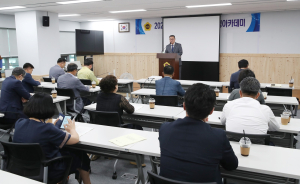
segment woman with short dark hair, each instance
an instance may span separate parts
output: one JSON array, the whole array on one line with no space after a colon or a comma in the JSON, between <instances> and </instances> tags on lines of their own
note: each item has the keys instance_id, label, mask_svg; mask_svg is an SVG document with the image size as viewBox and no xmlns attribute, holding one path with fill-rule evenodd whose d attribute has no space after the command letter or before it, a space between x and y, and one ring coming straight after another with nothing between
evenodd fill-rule
<instances>
[{"instance_id":1,"label":"woman with short dark hair","mask_svg":"<svg viewBox=\"0 0 300 184\"><path fill-rule=\"evenodd\" d=\"M31 97L27 105L24 110L24 114L30 118L28 119L20 119L16 122L15 127L15 131L13 139L13 142L18 143L39 143L47 159L51 159L56 157L61 156L69 155L73 157L73 160L71 168L70 173L79 172L84 184L90 184L89 172L90 168L90 161L86 153L80 151L76 151L72 150L62 149L65 145L71 145L75 144L79 142L79 136L75 129L75 122L68 119L68 124L64 125L66 132L63 131L54 126L58 120L58 118L54 124L50 123L46 123L47 119L51 118L55 113L55 109L52 98L50 95L42 93L38 93ZM49 171L48 175L50 179L62 177L66 169L66 165L62 162L49 166Z\"/></svg>"},{"instance_id":2,"label":"woman with short dark hair","mask_svg":"<svg viewBox=\"0 0 300 184\"><path fill-rule=\"evenodd\" d=\"M119 114L120 122L123 122L121 117L123 114L123 110L125 110L128 114L132 114L134 112L134 108L128 101L124 96L117 94L116 93L118 89L118 81L116 77L112 75L107 75L109 76L104 77L100 82L101 93L98 95L97 100L97 105L96 110L99 111L118 112ZM134 128L141 129L141 127L134 126L132 127L128 127L130 128Z\"/></svg>"}]
</instances>

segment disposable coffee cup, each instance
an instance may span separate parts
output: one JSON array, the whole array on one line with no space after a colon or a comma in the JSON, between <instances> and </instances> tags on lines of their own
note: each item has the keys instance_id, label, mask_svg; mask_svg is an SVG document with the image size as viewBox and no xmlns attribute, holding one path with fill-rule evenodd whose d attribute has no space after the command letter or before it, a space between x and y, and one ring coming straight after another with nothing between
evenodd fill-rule
<instances>
[{"instance_id":1,"label":"disposable coffee cup","mask_svg":"<svg viewBox=\"0 0 300 184\"><path fill-rule=\"evenodd\" d=\"M242 137L239 142L240 143L240 147L241 155L244 156L249 156L250 153L251 141L248 137Z\"/></svg>"},{"instance_id":2,"label":"disposable coffee cup","mask_svg":"<svg viewBox=\"0 0 300 184\"><path fill-rule=\"evenodd\" d=\"M267 99L267 96L268 92L262 92L264 99Z\"/></svg>"},{"instance_id":3,"label":"disposable coffee cup","mask_svg":"<svg viewBox=\"0 0 300 184\"><path fill-rule=\"evenodd\" d=\"M290 81L289 86L289 87L293 87L294 83L291 83Z\"/></svg>"},{"instance_id":4,"label":"disposable coffee cup","mask_svg":"<svg viewBox=\"0 0 300 184\"><path fill-rule=\"evenodd\" d=\"M154 109L155 107L155 99L154 98L150 98L149 101L149 103L150 109Z\"/></svg>"},{"instance_id":5,"label":"disposable coffee cup","mask_svg":"<svg viewBox=\"0 0 300 184\"><path fill-rule=\"evenodd\" d=\"M94 80L92 83L92 88L95 88L96 86L96 82Z\"/></svg>"},{"instance_id":6,"label":"disposable coffee cup","mask_svg":"<svg viewBox=\"0 0 300 184\"><path fill-rule=\"evenodd\" d=\"M284 125L288 125L290 117L289 114L285 113L281 114L281 124Z\"/></svg>"},{"instance_id":7,"label":"disposable coffee cup","mask_svg":"<svg viewBox=\"0 0 300 184\"><path fill-rule=\"evenodd\" d=\"M219 97L220 90L217 88L214 89L216 96L217 97Z\"/></svg>"},{"instance_id":8,"label":"disposable coffee cup","mask_svg":"<svg viewBox=\"0 0 300 184\"><path fill-rule=\"evenodd\" d=\"M51 91L52 97L53 98L57 98L57 91L55 89Z\"/></svg>"},{"instance_id":9,"label":"disposable coffee cup","mask_svg":"<svg viewBox=\"0 0 300 184\"><path fill-rule=\"evenodd\" d=\"M52 84L55 84L55 78L52 78Z\"/></svg>"},{"instance_id":10,"label":"disposable coffee cup","mask_svg":"<svg viewBox=\"0 0 300 184\"><path fill-rule=\"evenodd\" d=\"M283 111L283 115L284 114L289 116L289 120L288 123L290 123L291 115L292 117L292 112L291 111L286 109L286 110Z\"/></svg>"}]
</instances>

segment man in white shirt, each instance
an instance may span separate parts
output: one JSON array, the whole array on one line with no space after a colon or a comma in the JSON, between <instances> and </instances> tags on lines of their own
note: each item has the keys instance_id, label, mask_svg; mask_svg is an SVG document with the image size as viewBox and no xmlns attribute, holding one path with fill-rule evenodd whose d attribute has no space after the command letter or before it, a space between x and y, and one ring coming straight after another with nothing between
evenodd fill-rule
<instances>
[{"instance_id":1,"label":"man in white shirt","mask_svg":"<svg viewBox=\"0 0 300 184\"><path fill-rule=\"evenodd\" d=\"M260 84L258 80L252 77L248 77L243 79L239 86L241 87L240 94L241 98L229 102L224 106L221 121L222 124L226 125L226 131L242 133L244 129L246 134L267 134L267 131L277 131L280 127L279 123L275 120L275 116L269 106L265 105L262 105L256 100L259 96Z\"/></svg>"}]
</instances>

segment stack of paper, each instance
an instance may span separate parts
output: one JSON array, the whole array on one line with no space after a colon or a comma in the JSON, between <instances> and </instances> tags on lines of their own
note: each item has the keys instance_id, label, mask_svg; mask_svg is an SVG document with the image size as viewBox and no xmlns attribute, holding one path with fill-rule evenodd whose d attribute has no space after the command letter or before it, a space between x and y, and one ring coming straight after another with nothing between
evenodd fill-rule
<instances>
[{"instance_id":1,"label":"stack of paper","mask_svg":"<svg viewBox=\"0 0 300 184\"><path fill-rule=\"evenodd\" d=\"M135 143L145 140L147 139L143 137L135 134L130 134L123 136L112 139L109 141L121 147Z\"/></svg>"}]
</instances>

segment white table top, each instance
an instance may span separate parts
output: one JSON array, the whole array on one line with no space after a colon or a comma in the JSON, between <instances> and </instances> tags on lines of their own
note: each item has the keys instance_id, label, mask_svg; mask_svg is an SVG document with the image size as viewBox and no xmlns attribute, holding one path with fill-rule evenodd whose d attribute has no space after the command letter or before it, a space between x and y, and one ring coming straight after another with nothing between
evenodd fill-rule
<instances>
[{"instance_id":1,"label":"white table top","mask_svg":"<svg viewBox=\"0 0 300 184\"><path fill-rule=\"evenodd\" d=\"M144 116L155 117L162 118L173 119L174 116L182 112L183 110L183 108L181 107L175 107L165 106L155 105L155 108L151 110L149 104L139 104L144 106L141 108L133 113L133 115L139 115Z\"/></svg>"},{"instance_id":2,"label":"white table top","mask_svg":"<svg viewBox=\"0 0 300 184\"><path fill-rule=\"evenodd\" d=\"M277 104L294 105L299 105L298 101L297 101L296 97L292 97L278 96L273 96L269 95L268 95L266 100L265 98L265 103L268 104ZM219 97L215 98L218 100L227 101L230 95L230 93L219 93Z\"/></svg>"},{"instance_id":3,"label":"white table top","mask_svg":"<svg viewBox=\"0 0 300 184\"><path fill-rule=\"evenodd\" d=\"M84 109L94 111L96 110L97 103L95 103L84 107ZM143 107L144 105L144 104L130 103L130 104L134 106L135 110L136 111Z\"/></svg>"},{"instance_id":4,"label":"white table top","mask_svg":"<svg viewBox=\"0 0 300 184\"><path fill-rule=\"evenodd\" d=\"M79 143L80 144L88 145L93 146L110 149L140 154L160 157L160 146L158 138L158 132L152 132L121 128L97 125L89 124L82 124L77 122L75 123L86 126L93 127L95 128L88 133L82 136ZM300 179L299 168L300 163L300 159L298 159L300 154L300 150L294 149L270 146L261 145L257 145L253 144L250 150L250 155L246 157L241 156L239 143L234 142L230 142L231 145L239 161L238 169L241 170L273 175L298 179ZM108 141L114 138L125 135L131 134L132 133L136 134L146 138L146 140L133 144L124 147L120 147Z\"/></svg>"},{"instance_id":5,"label":"white table top","mask_svg":"<svg viewBox=\"0 0 300 184\"><path fill-rule=\"evenodd\" d=\"M279 84L282 86L271 86L271 83L260 83L262 89L263 88L270 87L271 88L286 89L294 89L294 87L290 88L292 87L289 87L289 84ZM223 86L229 87L230 86L230 82L223 82Z\"/></svg>"},{"instance_id":6,"label":"white table top","mask_svg":"<svg viewBox=\"0 0 300 184\"><path fill-rule=\"evenodd\" d=\"M281 119L280 117L276 117L277 122L280 124L280 130L279 128L278 132L292 133L296 133L294 134L300 133L300 119L292 118L291 119L290 123L287 125L282 125L281 123ZM222 113L221 111L214 111L213 114L208 117L208 124L217 125L222 125L221 121L219 118L221 117ZM183 119L186 115L186 111L184 111L179 114L173 117L175 118L172 118L176 120L180 118Z\"/></svg>"},{"instance_id":7,"label":"white table top","mask_svg":"<svg viewBox=\"0 0 300 184\"><path fill-rule=\"evenodd\" d=\"M50 82L42 82L40 83L42 84L37 87L42 88L52 89L57 88L57 83L53 84ZM89 92L99 92L100 91L100 87L98 86L94 87L96 88L91 88L90 87Z\"/></svg>"},{"instance_id":8,"label":"white table top","mask_svg":"<svg viewBox=\"0 0 300 184\"><path fill-rule=\"evenodd\" d=\"M53 103L56 103L68 100L71 98L67 96L58 96L55 98L53 98ZM33 96L35 93L29 93Z\"/></svg>"},{"instance_id":9,"label":"white table top","mask_svg":"<svg viewBox=\"0 0 300 184\"><path fill-rule=\"evenodd\" d=\"M192 85L197 83L201 83L214 87L221 87L223 86L223 82L219 82L207 81L201 81L185 80L176 80L178 81L182 84L180 85L188 85L186 86ZM155 80L149 79L140 79L133 82L135 82L140 83L138 84L144 83L148 84L152 83L150 84L155 84Z\"/></svg>"},{"instance_id":10,"label":"white table top","mask_svg":"<svg viewBox=\"0 0 300 184\"><path fill-rule=\"evenodd\" d=\"M2 82L7 78L0 78L0 82Z\"/></svg>"},{"instance_id":11,"label":"white table top","mask_svg":"<svg viewBox=\"0 0 300 184\"><path fill-rule=\"evenodd\" d=\"M0 113L0 117L4 117L4 114Z\"/></svg>"},{"instance_id":12,"label":"white table top","mask_svg":"<svg viewBox=\"0 0 300 184\"><path fill-rule=\"evenodd\" d=\"M135 95L143 95L147 96L152 95L156 95L156 89L152 89L142 88L144 89L140 89L135 91L130 94Z\"/></svg>"},{"instance_id":13,"label":"white table top","mask_svg":"<svg viewBox=\"0 0 300 184\"><path fill-rule=\"evenodd\" d=\"M43 183L30 179L17 175L4 171L0 170L0 179L1 183L10 184L22 183L23 184L41 184Z\"/></svg>"},{"instance_id":14,"label":"white table top","mask_svg":"<svg viewBox=\"0 0 300 184\"><path fill-rule=\"evenodd\" d=\"M118 79L118 84L127 84L132 83L135 81L131 79ZM100 81L101 81L102 78L96 78Z\"/></svg>"}]
</instances>

